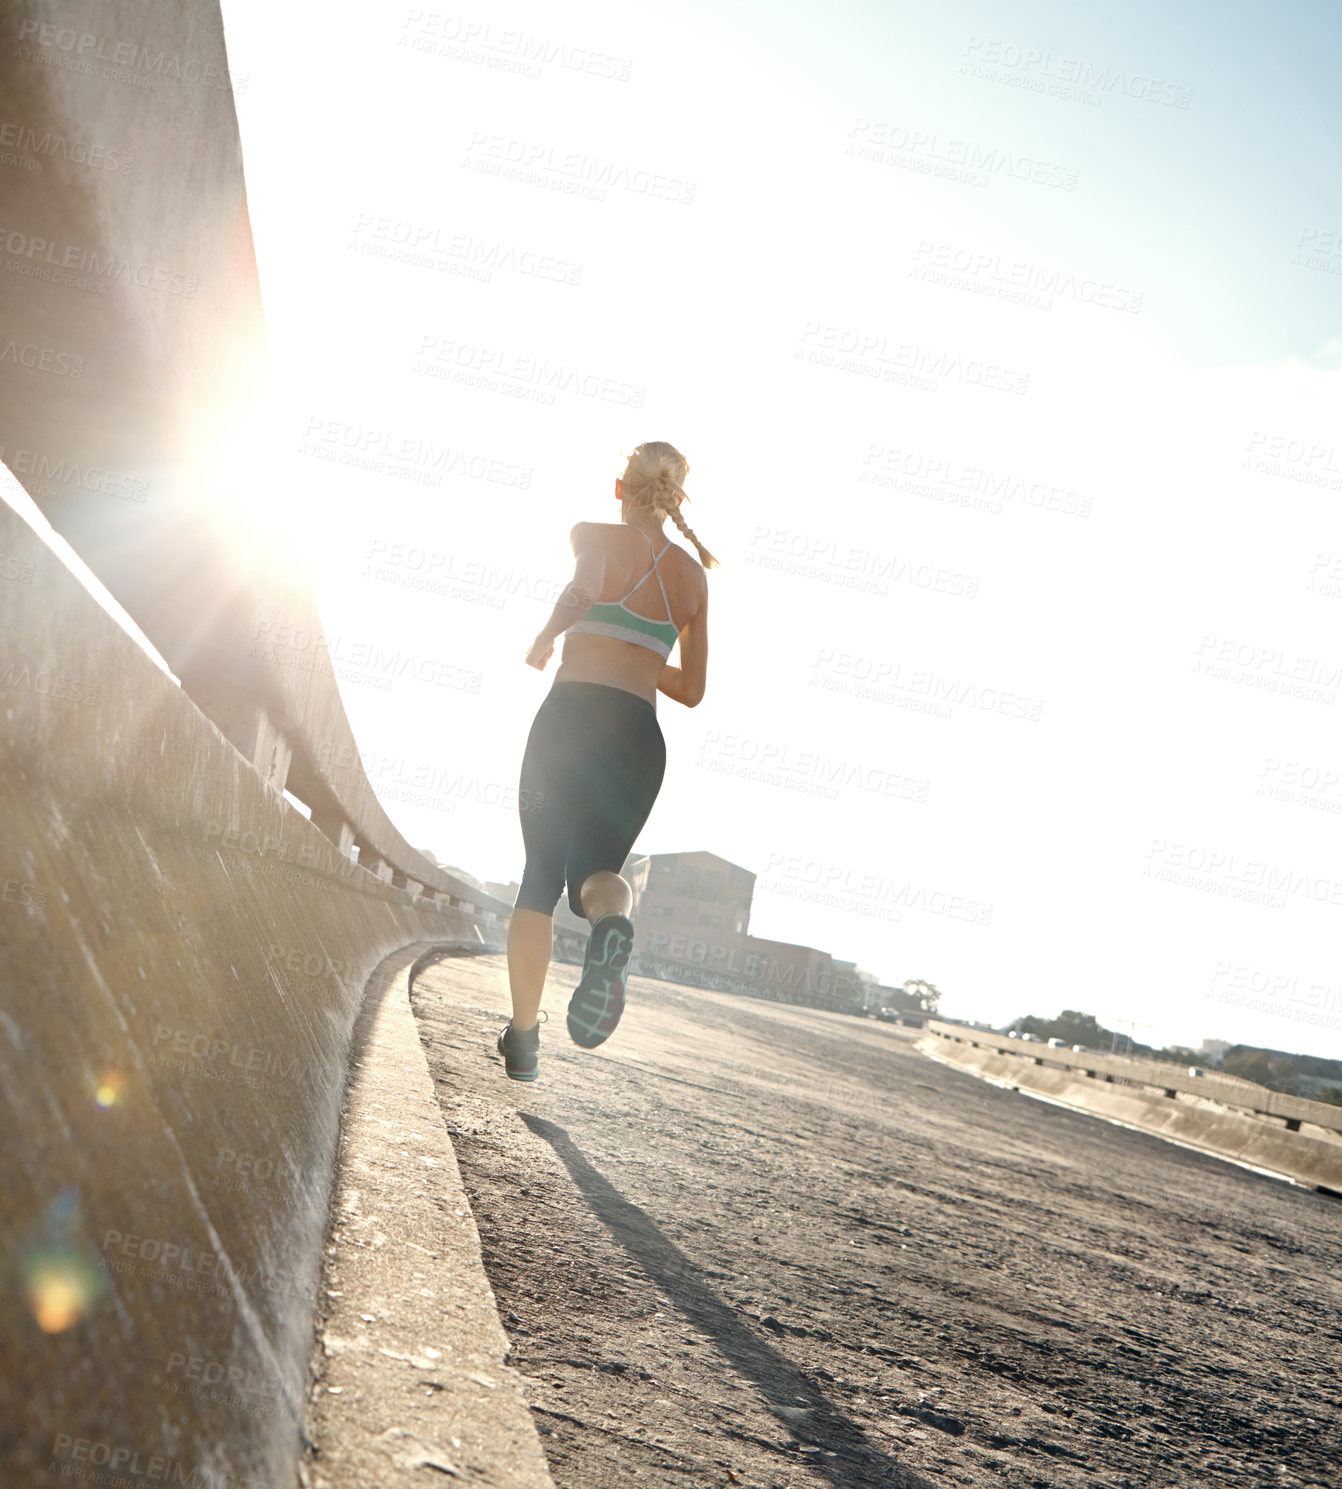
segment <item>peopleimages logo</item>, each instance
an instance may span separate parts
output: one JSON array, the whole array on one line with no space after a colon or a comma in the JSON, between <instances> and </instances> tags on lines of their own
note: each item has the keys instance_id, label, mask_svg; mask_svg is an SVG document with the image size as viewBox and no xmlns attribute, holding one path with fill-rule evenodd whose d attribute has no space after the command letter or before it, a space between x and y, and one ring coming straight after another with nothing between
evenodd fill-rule
<instances>
[{"instance_id":1,"label":"peopleimages logo","mask_svg":"<svg viewBox=\"0 0 1342 1489\"><path fill-rule=\"evenodd\" d=\"M144 45L54 23L25 18L19 26L18 41L34 43L27 47L20 46L14 54L20 58L110 80L130 82L146 91L152 91L160 77L228 91L231 86L229 74L218 64Z\"/></svg>"},{"instance_id":2,"label":"peopleimages logo","mask_svg":"<svg viewBox=\"0 0 1342 1489\"><path fill-rule=\"evenodd\" d=\"M350 248L369 255L438 272L454 274L488 284L496 270L570 286L580 285L584 265L525 245L521 247L502 240L480 238L468 232L449 232L437 225L361 211L356 221Z\"/></svg>"},{"instance_id":3,"label":"peopleimages logo","mask_svg":"<svg viewBox=\"0 0 1342 1489\"><path fill-rule=\"evenodd\" d=\"M849 864L808 859L771 851L764 873L757 878L756 890L898 922L906 909L983 926L990 925L995 905L951 891L887 878L878 872L865 872Z\"/></svg>"},{"instance_id":4,"label":"peopleimages logo","mask_svg":"<svg viewBox=\"0 0 1342 1489\"><path fill-rule=\"evenodd\" d=\"M109 1228L103 1232L101 1243L107 1270L173 1286L184 1292L198 1292L227 1300L241 1289L287 1297L301 1297L311 1302L315 1297L315 1285L304 1277L258 1263L236 1265L227 1254L204 1251L194 1246L157 1237L145 1237Z\"/></svg>"},{"instance_id":5,"label":"peopleimages logo","mask_svg":"<svg viewBox=\"0 0 1342 1489\"><path fill-rule=\"evenodd\" d=\"M212 1034L185 1029L175 1029L161 1023L155 1025L151 1046L156 1050L165 1044L167 1053L206 1062L216 1067L226 1065L249 1074L261 1073L288 1079L298 1072L299 1060L297 1053L290 1053L287 1057L261 1046L244 1044Z\"/></svg>"},{"instance_id":6,"label":"peopleimages logo","mask_svg":"<svg viewBox=\"0 0 1342 1489\"><path fill-rule=\"evenodd\" d=\"M602 201L607 190L617 190L683 205L693 204L697 184L610 158L593 157L578 151L561 151L551 145L477 130L470 135L465 164L485 173L548 187Z\"/></svg>"},{"instance_id":7,"label":"peopleimages logo","mask_svg":"<svg viewBox=\"0 0 1342 1489\"><path fill-rule=\"evenodd\" d=\"M851 790L921 803L926 802L931 782L922 778L907 776L875 761L840 757L836 759L820 749L797 749L795 740L770 739L709 730L702 743L697 765L712 771L830 800L837 799L841 790Z\"/></svg>"},{"instance_id":8,"label":"peopleimages logo","mask_svg":"<svg viewBox=\"0 0 1342 1489\"><path fill-rule=\"evenodd\" d=\"M969 600L976 598L981 576L960 573L905 555L887 554L812 534L758 525L745 561L769 570L883 596L889 594L892 581Z\"/></svg>"},{"instance_id":9,"label":"peopleimages logo","mask_svg":"<svg viewBox=\"0 0 1342 1489\"><path fill-rule=\"evenodd\" d=\"M542 357L447 337L423 335L410 370L415 373L553 405L556 394L568 394L636 409L642 408L646 394L645 386L562 362L551 363Z\"/></svg>"},{"instance_id":10,"label":"peopleimages logo","mask_svg":"<svg viewBox=\"0 0 1342 1489\"><path fill-rule=\"evenodd\" d=\"M564 71L620 82L629 81L633 61L514 28L495 28L491 23L473 21L448 13L411 8L403 25L403 34L398 44L411 50L430 53L535 78L540 76L543 66L553 65Z\"/></svg>"},{"instance_id":11,"label":"peopleimages logo","mask_svg":"<svg viewBox=\"0 0 1342 1489\"><path fill-rule=\"evenodd\" d=\"M445 476L451 475L524 490L530 486L533 470L454 445L437 445L420 437L398 435L395 431L315 414L308 418L298 453L440 487Z\"/></svg>"},{"instance_id":12,"label":"peopleimages logo","mask_svg":"<svg viewBox=\"0 0 1342 1489\"><path fill-rule=\"evenodd\" d=\"M1206 677L1240 684L1331 706L1336 702L1342 683L1342 660L1334 661L1312 656L1287 653L1283 648L1205 633L1192 666L1193 672Z\"/></svg>"},{"instance_id":13,"label":"peopleimages logo","mask_svg":"<svg viewBox=\"0 0 1342 1489\"><path fill-rule=\"evenodd\" d=\"M1305 983L1297 976L1255 966L1219 960L1210 978L1211 986L1206 996L1230 1005L1335 1029L1340 1027L1337 1015L1342 1012L1342 986L1318 981Z\"/></svg>"},{"instance_id":14,"label":"peopleimages logo","mask_svg":"<svg viewBox=\"0 0 1342 1489\"><path fill-rule=\"evenodd\" d=\"M0 365L6 362L32 370L60 377L81 378L84 370L84 358L59 349L46 347L30 343L22 344L13 338L7 338L0 332Z\"/></svg>"},{"instance_id":15,"label":"peopleimages logo","mask_svg":"<svg viewBox=\"0 0 1342 1489\"><path fill-rule=\"evenodd\" d=\"M1078 169L961 138L943 138L935 131L859 116L850 131L844 154L863 160L892 165L923 174L984 188L992 177L1002 177L1067 191L1075 191L1079 178Z\"/></svg>"},{"instance_id":16,"label":"peopleimages logo","mask_svg":"<svg viewBox=\"0 0 1342 1489\"><path fill-rule=\"evenodd\" d=\"M1324 230L1310 225L1301 229L1296 241L1296 252L1292 260L1294 264L1336 275L1342 274L1342 231Z\"/></svg>"},{"instance_id":17,"label":"peopleimages logo","mask_svg":"<svg viewBox=\"0 0 1342 1489\"><path fill-rule=\"evenodd\" d=\"M166 1370L154 1379L164 1390L199 1401L209 1401L266 1416L277 1416L282 1404L283 1388L280 1376L174 1350L169 1356Z\"/></svg>"},{"instance_id":18,"label":"peopleimages logo","mask_svg":"<svg viewBox=\"0 0 1342 1489\"><path fill-rule=\"evenodd\" d=\"M809 321L799 336L796 359L842 371L853 372L885 381L908 382L934 392L939 386L938 379L949 379L987 390L1020 395L1027 393L1031 374L998 366L983 359L907 342L893 342L889 337L851 327Z\"/></svg>"},{"instance_id":19,"label":"peopleimages logo","mask_svg":"<svg viewBox=\"0 0 1342 1489\"><path fill-rule=\"evenodd\" d=\"M199 278L145 262L135 263L112 252L101 253L96 250L24 233L0 224L0 248L5 256L5 271L40 280L103 293L109 283L119 283L194 298L199 288Z\"/></svg>"},{"instance_id":20,"label":"peopleimages logo","mask_svg":"<svg viewBox=\"0 0 1342 1489\"><path fill-rule=\"evenodd\" d=\"M257 617L255 634L246 654L278 666L287 666L348 682L365 683L389 691L395 679L400 678L478 694L484 677L480 671L457 665L445 659L399 648L385 649L375 642L357 641L347 644L339 634L328 637L320 632L282 622L277 625L267 617Z\"/></svg>"},{"instance_id":21,"label":"peopleimages logo","mask_svg":"<svg viewBox=\"0 0 1342 1489\"><path fill-rule=\"evenodd\" d=\"M1042 298L1042 308L1049 309L1053 297L1130 313L1140 312L1143 295L1095 278L1077 276L1054 267L1004 258L999 254L923 239L913 256L913 275L932 283L943 283L1000 298L1022 299L1025 304ZM959 278L947 278L946 270Z\"/></svg>"},{"instance_id":22,"label":"peopleimages logo","mask_svg":"<svg viewBox=\"0 0 1342 1489\"><path fill-rule=\"evenodd\" d=\"M1324 766L1277 757L1269 757L1259 773L1260 780L1254 794L1297 806L1342 815L1342 776L1336 766Z\"/></svg>"},{"instance_id":23,"label":"peopleimages logo","mask_svg":"<svg viewBox=\"0 0 1342 1489\"><path fill-rule=\"evenodd\" d=\"M502 568L487 560L419 547L412 543L393 543L377 538L372 543L359 576L499 609L516 596L554 606L560 598L567 584L544 575L535 575L510 567Z\"/></svg>"},{"instance_id":24,"label":"peopleimages logo","mask_svg":"<svg viewBox=\"0 0 1342 1489\"><path fill-rule=\"evenodd\" d=\"M323 835L313 841L310 835L301 838L296 834L288 838L281 832L231 827L208 821L204 826L204 840L209 857L214 858L220 848L262 859L271 859L325 877L301 878L300 882L320 886L331 876L347 879L356 877L360 871L357 865L340 854L336 846Z\"/></svg>"},{"instance_id":25,"label":"peopleimages logo","mask_svg":"<svg viewBox=\"0 0 1342 1489\"><path fill-rule=\"evenodd\" d=\"M133 171L134 156L115 148L93 143L78 136L70 139L56 131L44 128L40 134L34 127L8 121L0 121L0 146L23 152L31 152L32 165L26 168L42 170L44 159L60 160L86 166L91 169L126 175Z\"/></svg>"},{"instance_id":26,"label":"peopleimages logo","mask_svg":"<svg viewBox=\"0 0 1342 1489\"><path fill-rule=\"evenodd\" d=\"M84 1479L97 1483L119 1486L140 1482L152 1485L169 1485L176 1489L274 1489L267 1481L250 1475L240 1476L230 1470L189 1464L170 1456L98 1440L78 1438L66 1433L57 1433L52 1448L53 1458L60 1461L55 1470L60 1476Z\"/></svg>"},{"instance_id":27,"label":"peopleimages logo","mask_svg":"<svg viewBox=\"0 0 1342 1489\"><path fill-rule=\"evenodd\" d=\"M1322 905L1342 906L1342 881L1292 866L1254 859L1242 860L1234 853L1214 848L1156 839L1147 853L1142 876L1278 909L1286 907L1287 896Z\"/></svg>"},{"instance_id":28,"label":"peopleimages logo","mask_svg":"<svg viewBox=\"0 0 1342 1489\"><path fill-rule=\"evenodd\" d=\"M964 46L960 72L989 81L1002 81L1068 100L1098 103L1105 94L1121 93L1129 98L1187 110L1193 97L1191 88L1077 57L1056 54L1051 51L973 35ZM1000 67L1008 70L999 80L996 69Z\"/></svg>"},{"instance_id":29,"label":"peopleimages logo","mask_svg":"<svg viewBox=\"0 0 1342 1489\"><path fill-rule=\"evenodd\" d=\"M1342 463L1335 442L1291 436L1282 432L1254 430L1240 468L1257 474L1274 476L1332 491L1342 490Z\"/></svg>"},{"instance_id":30,"label":"peopleimages logo","mask_svg":"<svg viewBox=\"0 0 1342 1489\"><path fill-rule=\"evenodd\" d=\"M52 674L40 668L34 672L29 666L10 662L0 674L0 688L13 689L92 708L98 705L100 684L62 674Z\"/></svg>"},{"instance_id":31,"label":"peopleimages logo","mask_svg":"<svg viewBox=\"0 0 1342 1489\"><path fill-rule=\"evenodd\" d=\"M824 648L818 650L808 685L861 700L879 702L942 718L951 718L954 707L964 703L982 711L1038 723L1042 714L1043 700L926 668L907 669L902 662Z\"/></svg>"},{"instance_id":32,"label":"peopleimages logo","mask_svg":"<svg viewBox=\"0 0 1342 1489\"><path fill-rule=\"evenodd\" d=\"M58 486L79 487L85 490L142 503L146 502L149 485L148 481L63 457L58 459L41 452L21 448L8 449L4 443L0 441L0 458L16 475L30 478L36 485L35 495L44 499L55 494Z\"/></svg>"},{"instance_id":33,"label":"peopleimages logo","mask_svg":"<svg viewBox=\"0 0 1342 1489\"><path fill-rule=\"evenodd\" d=\"M1089 517L1092 506L1091 496L1013 471L966 463L956 455L927 453L900 447L871 443L858 478L861 482L1000 516L1004 502L1070 516Z\"/></svg>"},{"instance_id":34,"label":"peopleimages logo","mask_svg":"<svg viewBox=\"0 0 1342 1489\"><path fill-rule=\"evenodd\" d=\"M44 887L22 881L5 878L0 882L0 903L15 903L25 907L42 908L47 904L48 892Z\"/></svg>"}]
</instances>

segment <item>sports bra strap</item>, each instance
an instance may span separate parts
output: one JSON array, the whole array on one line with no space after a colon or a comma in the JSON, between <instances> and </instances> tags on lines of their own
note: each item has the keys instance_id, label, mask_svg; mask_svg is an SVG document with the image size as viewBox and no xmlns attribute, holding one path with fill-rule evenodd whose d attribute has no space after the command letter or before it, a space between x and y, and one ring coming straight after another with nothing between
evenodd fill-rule
<instances>
[{"instance_id":1,"label":"sports bra strap","mask_svg":"<svg viewBox=\"0 0 1342 1489\"><path fill-rule=\"evenodd\" d=\"M648 578L655 574L663 600L668 622L674 625L671 608L658 565L659 558L671 546L671 541L668 537L661 550L652 554L652 568L649 573L642 576L621 599L615 603L623 605ZM645 538L651 553L652 547L650 537L640 529L635 528Z\"/></svg>"},{"instance_id":2,"label":"sports bra strap","mask_svg":"<svg viewBox=\"0 0 1342 1489\"><path fill-rule=\"evenodd\" d=\"M671 540L668 538L661 549L653 554L654 567L661 555L664 554L671 545ZM647 534L640 529L634 528L645 538L651 553L652 549L651 541Z\"/></svg>"}]
</instances>

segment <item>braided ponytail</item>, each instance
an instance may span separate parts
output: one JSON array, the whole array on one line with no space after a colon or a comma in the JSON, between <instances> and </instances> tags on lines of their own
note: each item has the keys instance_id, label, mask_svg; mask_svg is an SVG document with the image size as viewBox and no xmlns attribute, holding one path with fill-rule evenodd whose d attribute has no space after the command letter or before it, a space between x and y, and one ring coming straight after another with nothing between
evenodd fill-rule
<instances>
[{"instance_id":1,"label":"braided ponytail","mask_svg":"<svg viewBox=\"0 0 1342 1489\"><path fill-rule=\"evenodd\" d=\"M679 501L673 501L664 507L660 502L654 503L659 509L664 510L679 530L693 545L698 553L703 567L710 570L719 566L719 562L712 553L708 551L685 521L679 509Z\"/></svg>"},{"instance_id":2,"label":"braided ponytail","mask_svg":"<svg viewBox=\"0 0 1342 1489\"><path fill-rule=\"evenodd\" d=\"M689 471L688 462L675 447L666 442L656 441L639 445L629 459L623 479L624 487L633 503L664 513L694 546L705 569L719 568L719 562L706 548L684 520L680 510L681 502L688 499L682 485Z\"/></svg>"}]
</instances>

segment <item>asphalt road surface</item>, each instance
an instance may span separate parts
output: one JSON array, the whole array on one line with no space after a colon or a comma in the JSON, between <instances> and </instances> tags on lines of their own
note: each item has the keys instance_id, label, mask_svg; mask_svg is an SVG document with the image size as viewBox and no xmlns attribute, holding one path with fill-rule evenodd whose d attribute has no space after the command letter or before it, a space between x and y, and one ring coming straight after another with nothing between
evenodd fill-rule
<instances>
[{"instance_id":1,"label":"asphalt road surface","mask_svg":"<svg viewBox=\"0 0 1342 1489\"><path fill-rule=\"evenodd\" d=\"M607 1046L585 1053L569 1043L562 1020L576 968L552 968L538 1083L507 1082L493 1044L508 1010L504 961L494 957L449 961L422 974L412 995L438 1095L480 1230L486 1266L557 1484L563 1489L928 1486L1334 1486L1341 1485L1342 1203L979 1081L918 1055L908 1032L869 1021L634 979L624 1022Z\"/></svg>"}]
</instances>

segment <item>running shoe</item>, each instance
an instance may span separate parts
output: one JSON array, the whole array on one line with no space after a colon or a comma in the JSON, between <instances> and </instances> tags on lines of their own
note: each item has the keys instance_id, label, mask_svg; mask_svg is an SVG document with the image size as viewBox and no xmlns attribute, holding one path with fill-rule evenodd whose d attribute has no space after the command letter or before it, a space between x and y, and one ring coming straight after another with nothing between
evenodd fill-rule
<instances>
[{"instance_id":1,"label":"running shoe","mask_svg":"<svg viewBox=\"0 0 1342 1489\"><path fill-rule=\"evenodd\" d=\"M633 947L633 925L627 917L613 913L594 922L588 942L582 977L570 1000L567 1015L567 1027L574 1042L584 1048L594 1048L604 1042L617 1027L625 1007L624 975Z\"/></svg>"},{"instance_id":2,"label":"running shoe","mask_svg":"<svg viewBox=\"0 0 1342 1489\"><path fill-rule=\"evenodd\" d=\"M515 1031L510 1022L499 1035L497 1046L498 1051L504 1058L506 1074L510 1079L522 1081L535 1081L538 1075L539 1022L529 1031Z\"/></svg>"}]
</instances>

